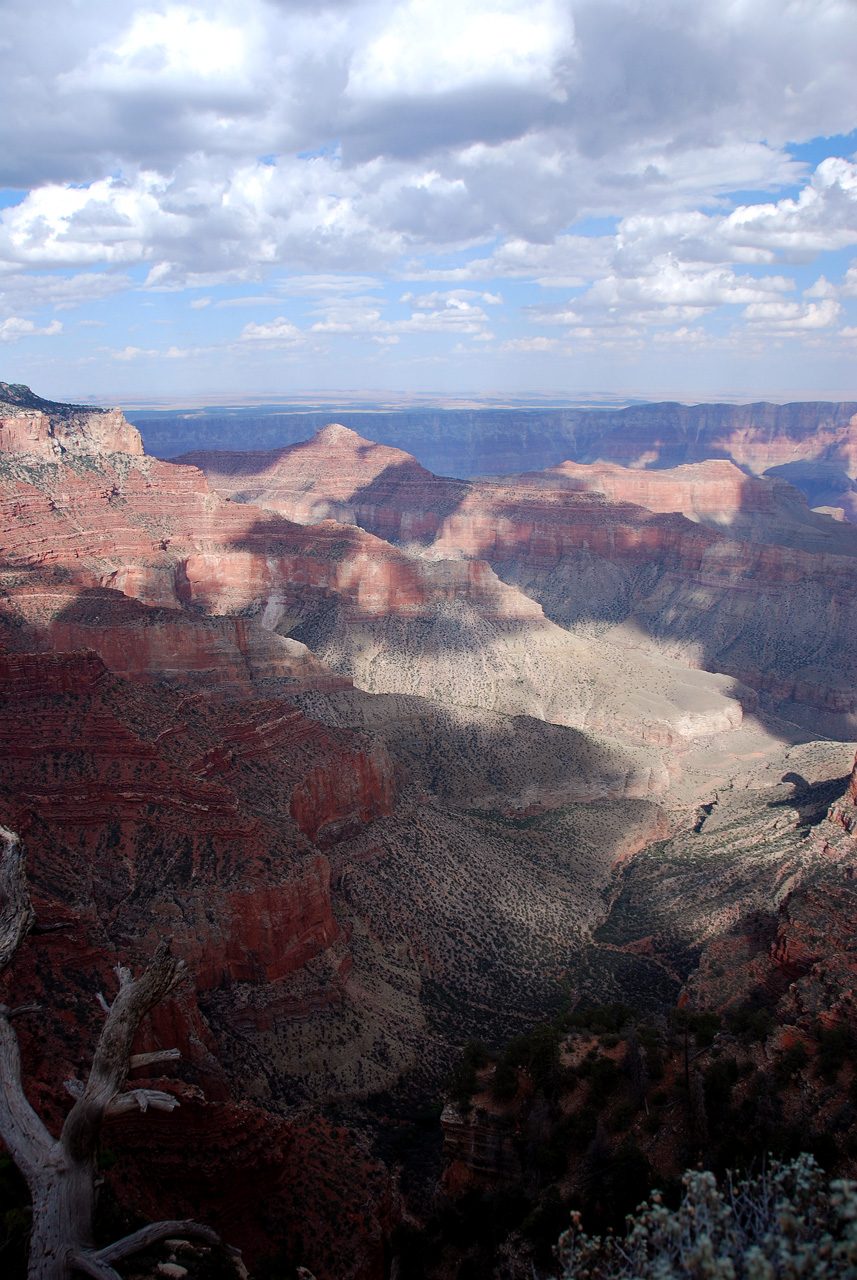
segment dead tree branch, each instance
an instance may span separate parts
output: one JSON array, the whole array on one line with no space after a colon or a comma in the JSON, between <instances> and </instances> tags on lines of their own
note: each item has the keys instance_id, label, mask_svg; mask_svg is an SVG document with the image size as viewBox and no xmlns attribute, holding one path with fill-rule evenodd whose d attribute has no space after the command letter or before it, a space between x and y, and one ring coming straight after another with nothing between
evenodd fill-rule
<instances>
[{"instance_id":1,"label":"dead tree branch","mask_svg":"<svg viewBox=\"0 0 857 1280\"><path fill-rule=\"evenodd\" d=\"M25 1005L13 1011L0 1004L0 1135L29 1185L34 1206L28 1280L70 1280L76 1270L99 1280L121 1280L111 1264L169 1236L182 1235L220 1246L220 1238L211 1228L185 1220L153 1224L98 1251L94 1246L92 1228L97 1192L97 1155L104 1120L135 1110L173 1110L179 1100L164 1091L141 1088L123 1092L129 1069L181 1056L175 1049L132 1056L131 1047L141 1021L151 1009L187 978L185 962L170 955L170 937L161 940L149 965L136 980L128 969L117 967L119 990L112 1004L100 1000L107 1013L87 1081L66 1081L66 1089L76 1099L57 1140L51 1135L29 1103L23 1090L19 1044L10 1019L33 1008ZM35 919L27 886L23 845L15 834L0 826L0 973L8 966L33 927Z\"/></svg>"},{"instance_id":2,"label":"dead tree branch","mask_svg":"<svg viewBox=\"0 0 857 1280\"><path fill-rule=\"evenodd\" d=\"M0 825L0 889L3 899L0 909L0 973L7 967L35 923L35 914L31 904L25 869L25 853L18 835Z\"/></svg>"}]
</instances>

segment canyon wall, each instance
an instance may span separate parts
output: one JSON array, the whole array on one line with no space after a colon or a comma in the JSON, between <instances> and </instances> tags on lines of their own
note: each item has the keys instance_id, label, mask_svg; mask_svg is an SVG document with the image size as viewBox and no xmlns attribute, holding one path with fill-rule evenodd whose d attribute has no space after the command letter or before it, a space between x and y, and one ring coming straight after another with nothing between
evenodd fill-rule
<instances>
[{"instance_id":1,"label":"canyon wall","mask_svg":"<svg viewBox=\"0 0 857 1280\"><path fill-rule=\"evenodd\" d=\"M195 455L215 488L237 500L247 491L284 516L312 519L333 507L337 516L397 543L428 576L433 564L485 563L522 598L539 602L547 619L573 633L579 642L574 661L590 683L617 669L616 648L632 654L645 689L649 664L664 658L732 677L761 694L768 707L823 733L849 737L857 731L857 674L854 603L857 594L855 529L811 510L796 489L780 479L747 477L728 461L709 461L662 471L642 471L601 463L590 466L567 462L548 471L466 482L431 476L406 454L378 447L334 423L306 442L269 454ZM387 609L386 634L350 631L331 613L310 618L304 609L291 633L366 689L424 694L443 687L443 678L432 665L432 640L393 626ZM471 667L481 643L458 624L435 626L437 647L463 655L455 665L482 707L513 710L505 694L499 702L495 683ZM573 725L596 724L557 705L546 669L536 681L543 695L529 704L541 717ZM602 727L623 722L608 690L592 700L606 710ZM561 642L551 634L550 670L559 673ZM530 631L522 641L535 658L541 646ZM468 700L460 681L449 693L451 702ZM401 684L402 659L410 672L425 676ZM503 663L495 644L489 648L492 671ZM399 673L385 671L384 652L394 656ZM563 690L574 690L575 676L562 676Z\"/></svg>"},{"instance_id":2,"label":"canyon wall","mask_svg":"<svg viewBox=\"0 0 857 1280\"><path fill-rule=\"evenodd\" d=\"M25 834L39 922L62 927L33 939L4 983L10 999L38 999L47 1013L21 1036L34 1099L54 1124L62 1111L61 1080L76 1075L101 1022L96 992L111 990L113 963L142 964L166 932L195 978L144 1027L140 1048L181 1047L184 1059L158 1082L183 1104L169 1119L136 1117L115 1131L116 1185L154 1216L177 1209L222 1222L254 1260L273 1242L322 1279L383 1280L404 1208L395 1177L367 1149L392 1150L418 1127L406 1118L435 1094L466 1038L501 1042L574 997L671 1001L700 956L750 913L777 911L832 867L847 871L854 788L847 782L855 747L807 742L810 732L758 714L762 707L846 721L851 707L855 562L847 531L832 531L782 481L749 482L725 461L650 481L640 469L563 467L550 474L467 483L431 475L411 457L334 425L300 446L263 457L216 458L209 473L141 455L119 424L6 387L13 422L0 453L0 756L0 820Z\"/></svg>"},{"instance_id":3,"label":"canyon wall","mask_svg":"<svg viewBox=\"0 0 857 1280\"><path fill-rule=\"evenodd\" d=\"M143 454L143 444L139 433L117 408L108 410L88 406L60 404L42 400L23 385L0 382L0 450L28 454L48 459L60 458L67 452L82 454L100 454L106 452L118 452L139 455Z\"/></svg>"},{"instance_id":4,"label":"canyon wall","mask_svg":"<svg viewBox=\"0 0 857 1280\"><path fill-rule=\"evenodd\" d=\"M190 450L243 450L248 439L269 450L302 441L333 419L381 444L409 451L434 474L464 477L542 469L570 459L582 463L609 461L629 467L662 468L714 458L730 459L747 473L761 475L771 467L792 466L796 475L811 477L819 468L847 483L855 478L857 453L856 403L822 402L687 405L669 402L633 405L620 409L546 408L425 409L391 412L369 409L353 411L341 405L312 413L298 407L197 410L182 413L148 410L128 412L142 432L149 452L168 458Z\"/></svg>"}]
</instances>

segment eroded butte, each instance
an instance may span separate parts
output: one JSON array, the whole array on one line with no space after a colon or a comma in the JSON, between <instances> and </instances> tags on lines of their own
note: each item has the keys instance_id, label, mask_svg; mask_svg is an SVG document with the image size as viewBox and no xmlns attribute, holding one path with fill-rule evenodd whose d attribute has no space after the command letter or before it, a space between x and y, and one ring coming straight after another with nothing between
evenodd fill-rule
<instances>
[{"instance_id":1,"label":"eroded butte","mask_svg":"<svg viewBox=\"0 0 857 1280\"><path fill-rule=\"evenodd\" d=\"M273 1229L320 1276L381 1277L391 1232L411 1194L367 1148L376 1099L431 1098L465 1037L502 1041L571 997L623 994L634 981L644 1001L673 997L706 947L734 926L725 904L776 912L783 886L851 864L853 789L847 790L857 712L854 638L855 530L812 511L785 480L747 480L729 462L704 460L656 474L568 462L546 472L464 481L434 476L410 456L333 424L302 444L260 455L196 455L166 464L148 456L122 414L50 403L3 383L0 422L0 685L4 699L0 820L26 834L38 915L66 926L29 951L13 980L52 1010L40 1040L24 1037L25 1060L45 1109L56 1108L56 1083L93 1040L99 1016L94 997L116 960L139 964L166 930L195 975L195 985L154 1018L146 1047L178 1042L186 1057L174 1085L187 1101L161 1131L127 1125L117 1137L122 1185L141 1194L146 1142L164 1153L161 1191L148 1191L147 1209L222 1212L229 1165L255 1169L229 1231L254 1256ZM827 823L836 858L802 839L803 824ZM204 1133L212 1167L179 1177ZM326 1197L322 1158L341 1162L336 1204ZM629 925L626 903L646 898L645 937ZM682 871L666 894L651 868L676 864ZM742 874L721 875L726 841Z\"/></svg>"}]
</instances>

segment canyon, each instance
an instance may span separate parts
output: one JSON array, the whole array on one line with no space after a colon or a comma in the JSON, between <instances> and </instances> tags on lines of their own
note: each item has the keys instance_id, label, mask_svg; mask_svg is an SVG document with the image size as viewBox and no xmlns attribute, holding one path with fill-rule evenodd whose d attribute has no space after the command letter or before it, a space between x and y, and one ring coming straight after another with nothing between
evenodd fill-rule
<instances>
[{"instance_id":1,"label":"canyon","mask_svg":"<svg viewBox=\"0 0 857 1280\"><path fill-rule=\"evenodd\" d=\"M146 409L129 411L130 419L143 433L149 453L168 458L192 450L243 450L250 438L259 449L295 444L334 420L379 443L408 450L436 474L465 477L550 468L569 460L584 464L611 462L633 469L660 469L718 459L730 460L747 475L780 474L798 486L813 505L839 508L849 520L857 517L854 494L857 403L816 402L729 404L634 403L622 408L551 407L518 405L423 408L391 410L368 404L352 408L346 400L310 411L305 405L199 407L183 411Z\"/></svg>"},{"instance_id":2,"label":"canyon","mask_svg":"<svg viewBox=\"0 0 857 1280\"><path fill-rule=\"evenodd\" d=\"M427 1215L440 1175L439 1131L423 1143L421 1117L468 1038L498 1045L571 1004L623 1000L649 1012L683 999L728 1011L761 987L775 994L790 1025L851 1019L853 957L844 929L855 864L855 526L811 506L785 477L747 474L748 459L783 467L782 420L727 419L737 457L687 455L660 469L570 458L473 480L438 476L404 451L328 422L309 440L258 453L199 452L164 461L150 455L122 413L45 402L25 388L0 384L0 690L2 698L0 821L25 836L38 922L57 927L31 941L4 982L10 1001L37 1000L46 1011L38 1032L22 1019L22 1048L33 1099L55 1124L63 1106L62 1085L94 1042L112 964L141 965L167 932L194 981L152 1015L141 1049L179 1046L184 1057L157 1081L182 1101L173 1114L122 1121L110 1135L116 1192L150 1216L219 1217L252 1268L278 1255L324 1279L380 1280L389 1273L403 1228ZM840 405L829 421L796 415L789 439L813 462L847 454L851 422Z\"/></svg>"},{"instance_id":3,"label":"canyon","mask_svg":"<svg viewBox=\"0 0 857 1280\"><path fill-rule=\"evenodd\" d=\"M527 473L467 482L432 476L409 455L374 446L341 425L325 427L309 442L257 455L185 455L177 461L201 463L216 491L235 500L252 499L292 519L311 520L335 515L408 550L423 563L487 563L500 580L540 605L548 619L585 644L596 637L598 669L606 671L609 646L632 651L639 666L669 658L693 669L728 675L754 690L766 709L833 736L857 735L854 656L855 538L853 526L811 510L796 488L781 480L747 478L731 463L711 460L670 470L643 472L600 463L587 467L566 462L543 473ZM333 656L317 623L293 632L321 655ZM339 655L333 662L365 681L367 673Z\"/></svg>"}]
</instances>

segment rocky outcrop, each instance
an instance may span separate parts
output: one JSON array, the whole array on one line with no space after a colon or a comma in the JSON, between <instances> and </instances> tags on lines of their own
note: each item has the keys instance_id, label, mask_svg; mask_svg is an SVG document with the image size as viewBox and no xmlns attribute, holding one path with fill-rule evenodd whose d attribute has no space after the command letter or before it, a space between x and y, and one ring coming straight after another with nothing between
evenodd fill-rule
<instances>
[{"instance_id":1,"label":"rocky outcrop","mask_svg":"<svg viewBox=\"0 0 857 1280\"><path fill-rule=\"evenodd\" d=\"M245 698L267 691L287 696L313 689L326 691L351 688L350 678L332 672L300 642L275 634L242 616L205 616L173 608L150 607L113 589L75 587L66 582L44 579L37 585L8 586L0 601L0 625L4 626L7 646L58 651L90 650L98 654L111 671L128 679L169 682L180 687L204 691L216 697Z\"/></svg>"},{"instance_id":2,"label":"rocky outcrop","mask_svg":"<svg viewBox=\"0 0 857 1280\"><path fill-rule=\"evenodd\" d=\"M393 808L393 770L388 754L381 743L376 743L368 752L329 754L293 790L290 797L290 812L300 830L320 846L325 847L360 830L362 825L380 814L390 814Z\"/></svg>"},{"instance_id":3,"label":"rocky outcrop","mask_svg":"<svg viewBox=\"0 0 857 1280\"><path fill-rule=\"evenodd\" d=\"M32 393L27 386L0 382L0 450L53 460L68 454L93 455L115 452L137 455L144 453L139 431L129 423L120 410L95 408L89 406L62 404L44 400Z\"/></svg>"},{"instance_id":4,"label":"rocky outcrop","mask_svg":"<svg viewBox=\"0 0 857 1280\"><path fill-rule=\"evenodd\" d=\"M309 526L212 494L199 470L117 455L49 465L8 453L0 463L0 536L4 544L5 602L0 614L8 648L95 649L117 675L183 683L222 696L346 688L353 681L372 692L406 693L506 714L529 715L659 748L682 749L688 741L735 728L752 696L727 677L677 677L676 664L655 654L631 659L618 648L569 637L527 592L505 582L485 560L452 544L419 557L357 526L328 520ZM372 473L372 447L340 433L338 445ZM669 772L660 756L647 766L660 791ZM305 466L318 470L319 448L303 452ZM436 528L443 515L450 503L431 514Z\"/></svg>"},{"instance_id":5,"label":"rocky outcrop","mask_svg":"<svg viewBox=\"0 0 857 1280\"><path fill-rule=\"evenodd\" d=\"M745 1008L767 1008L782 1022L810 1030L819 1019L823 1025L857 1021L854 994L857 970L853 925L857 879L857 843L841 819L853 806L853 779L840 776L844 765L850 770L850 746L816 742L789 750L779 764L747 776L697 810L693 824L624 863L617 873L606 917L578 958L577 983L586 995L610 973L615 998L661 997L669 989L691 1008L730 1014Z\"/></svg>"},{"instance_id":6,"label":"rocky outcrop","mask_svg":"<svg viewBox=\"0 0 857 1280\"><path fill-rule=\"evenodd\" d=\"M334 494L340 514L371 531L418 545L425 582L432 563L486 562L503 582L518 589L518 604L511 597L493 614L521 610L521 598L538 601L547 618L586 640L598 635L597 660L607 670L605 638L652 661L656 652L691 666L727 674L762 694L770 708L826 733L847 737L857 730L856 569L852 529L810 511L798 493L782 481L748 477L729 461L710 461L663 472L567 462L549 472L466 483L425 475L407 455L392 460L387 449L372 463L376 446L341 427L331 427L303 445L280 451L274 463L248 454L218 457L211 479L237 497L236 477L296 516L305 485L312 505ZM425 650L412 635L349 633L342 614L309 617L305 608L293 633L367 689L423 694L442 686ZM480 705L497 710L528 710L527 705L499 702L481 671L464 675ZM427 683L394 684L382 670L385 651L401 669L404 650L410 671L427 673ZM444 642L471 656L479 648L472 635L460 642L449 633ZM481 611L486 607L469 580L463 595ZM542 642L531 638L544 624L535 619L525 642L535 654ZM538 714L572 725L586 722L539 709ZM605 722L620 720L609 698L603 702ZM400 613L381 592L381 615ZM501 664L493 645L490 662L495 671ZM227 599L213 590L202 600ZM449 700L467 700L461 688Z\"/></svg>"},{"instance_id":7,"label":"rocky outcrop","mask_svg":"<svg viewBox=\"0 0 857 1280\"><path fill-rule=\"evenodd\" d=\"M511 1186L519 1182L523 1171L519 1152L520 1140L514 1126L514 1121L496 1106L491 1114L483 1105L476 1109L463 1110L448 1101L440 1118L444 1139L443 1153L445 1162L443 1183L446 1194L455 1196L475 1186L498 1188Z\"/></svg>"},{"instance_id":8,"label":"rocky outcrop","mask_svg":"<svg viewBox=\"0 0 857 1280\"><path fill-rule=\"evenodd\" d=\"M848 786L844 795L832 805L828 813L828 820L832 823L843 827L847 832L852 833L857 829L857 761L855 761Z\"/></svg>"},{"instance_id":9,"label":"rocky outcrop","mask_svg":"<svg viewBox=\"0 0 857 1280\"><path fill-rule=\"evenodd\" d=\"M794 485L779 477L748 475L728 460L708 460L659 470L622 467L612 463L600 462L588 465L568 461L542 472L496 478L506 486L549 488L603 494L610 502L635 504L657 513L679 512L696 523L720 530L734 540L767 542L814 553L857 555L857 532L848 524L809 509L806 498Z\"/></svg>"},{"instance_id":10,"label":"rocky outcrop","mask_svg":"<svg viewBox=\"0 0 857 1280\"><path fill-rule=\"evenodd\" d=\"M328 863L300 833L327 833L328 844L341 829L354 830L392 811L394 791L390 763L371 742L347 731L327 729L280 702L244 703L239 712L165 690L134 689L110 675L93 655L7 655L0 666L5 711L2 732L4 822L32 833L35 886L61 910L70 906L86 912L94 881L114 929L144 950L153 932L179 913L171 928L201 991L234 980L279 981L340 937L331 907ZM319 785L319 775L335 766L344 782L335 794ZM296 792L304 799L295 824L288 818L288 796Z\"/></svg>"},{"instance_id":11,"label":"rocky outcrop","mask_svg":"<svg viewBox=\"0 0 857 1280\"><path fill-rule=\"evenodd\" d=\"M329 423L310 440L275 450L255 453L193 452L171 458L171 462L200 468L215 491L236 501L254 503L306 525L329 519L342 523L358 524L384 539L402 542L430 540L436 532L444 510L454 507L456 496L465 486L437 478L407 452L365 440L356 432L337 423Z\"/></svg>"}]
</instances>

